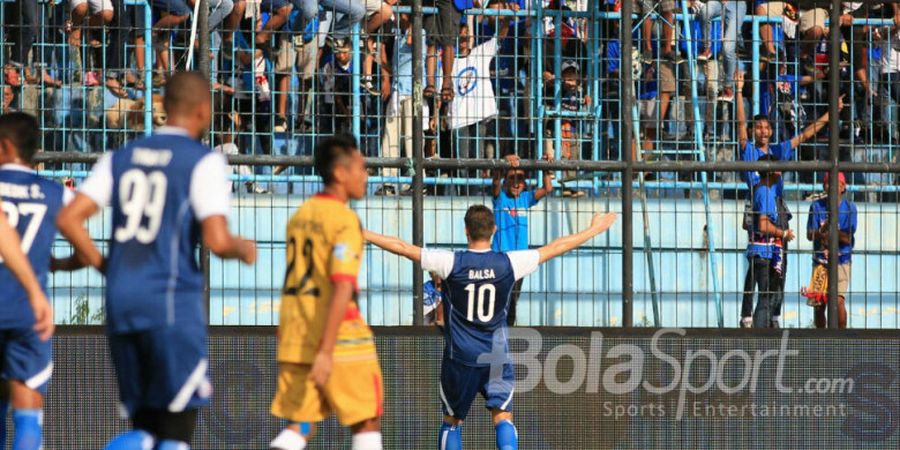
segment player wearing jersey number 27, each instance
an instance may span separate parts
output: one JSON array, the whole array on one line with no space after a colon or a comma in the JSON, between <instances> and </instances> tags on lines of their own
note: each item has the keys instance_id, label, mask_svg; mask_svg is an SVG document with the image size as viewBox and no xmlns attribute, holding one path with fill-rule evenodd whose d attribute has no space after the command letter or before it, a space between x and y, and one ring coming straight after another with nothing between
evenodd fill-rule
<instances>
[{"instance_id":1,"label":"player wearing jersey number 27","mask_svg":"<svg viewBox=\"0 0 900 450\"><path fill-rule=\"evenodd\" d=\"M539 249L507 252L491 251L491 237L496 231L493 212L484 205L473 205L466 213L465 222L468 250L459 252L423 249L395 238L367 231L365 236L368 241L383 249L422 264L423 269L434 272L444 279L446 296L443 301L445 324L444 331L445 345L442 363L440 392L444 416L438 443L439 450L458 450L462 449L460 428L476 395L480 393L485 399L485 405L491 412L496 434L497 448L501 450L517 450L517 436L511 413L515 379L507 348L507 315L514 284L537 269L539 265L578 247L611 227L617 217L615 213L595 214L589 227L578 233L560 238ZM498 359L495 349L505 349Z\"/></svg>"},{"instance_id":2,"label":"player wearing jersey number 27","mask_svg":"<svg viewBox=\"0 0 900 450\"><path fill-rule=\"evenodd\" d=\"M51 309L44 295L49 270L74 270L81 267L75 259L59 260L51 258L57 231L55 222L57 214L71 194L60 184L40 176L32 169L33 158L41 141L36 117L19 112L0 115L0 237L2 241L0 265L0 448L5 443L7 410L11 402L15 427L14 450L36 450L42 447L42 406L53 368L51 336L53 329ZM27 272L23 280L22 271Z\"/></svg>"}]
</instances>

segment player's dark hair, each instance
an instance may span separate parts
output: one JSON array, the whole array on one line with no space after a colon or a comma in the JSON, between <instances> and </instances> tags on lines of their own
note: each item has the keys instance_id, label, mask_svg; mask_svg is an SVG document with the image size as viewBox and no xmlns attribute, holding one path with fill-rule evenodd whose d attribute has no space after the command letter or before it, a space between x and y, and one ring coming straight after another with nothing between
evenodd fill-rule
<instances>
[{"instance_id":1,"label":"player's dark hair","mask_svg":"<svg viewBox=\"0 0 900 450\"><path fill-rule=\"evenodd\" d=\"M491 209L483 205L472 205L467 211L465 218L465 225L470 238L475 241L482 241L489 240L494 233L495 223L493 213Z\"/></svg>"},{"instance_id":2,"label":"player's dark hair","mask_svg":"<svg viewBox=\"0 0 900 450\"><path fill-rule=\"evenodd\" d=\"M171 77L166 83L164 99L164 109L168 115L190 114L195 108L202 104L211 102L211 87L207 78L197 71L189 71L185 72L178 72Z\"/></svg>"},{"instance_id":3,"label":"player's dark hair","mask_svg":"<svg viewBox=\"0 0 900 450\"><path fill-rule=\"evenodd\" d=\"M16 149L20 158L31 165L34 156L38 149L40 138L37 119L33 116L29 114L20 112L14 112L0 115L0 140L9 140Z\"/></svg>"},{"instance_id":4,"label":"player's dark hair","mask_svg":"<svg viewBox=\"0 0 900 450\"><path fill-rule=\"evenodd\" d=\"M314 156L314 164L316 171L323 181L326 186L334 183L333 170L335 166L340 160L353 154L353 152L359 150L355 139L348 135L340 134L325 139L319 142L315 149Z\"/></svg>"}]
</instances>

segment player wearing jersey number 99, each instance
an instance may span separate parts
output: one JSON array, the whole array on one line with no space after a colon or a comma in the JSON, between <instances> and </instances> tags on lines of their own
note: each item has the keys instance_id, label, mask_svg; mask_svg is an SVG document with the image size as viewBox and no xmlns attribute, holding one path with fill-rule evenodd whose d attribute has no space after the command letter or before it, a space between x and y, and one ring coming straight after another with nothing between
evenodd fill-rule
<instances>
[{"instance_id":1,"label":"player wearing jersey number 99","mask_svg":"<svg viewBox=\"0 0 900 450\"><path fill-rule=\"evenodd\" d=\"M609 229L616 219L616 213L594 215L589 227L578 233L560 238L536 250L497 252L491 251L491 237L496 231L493 212L484 205L474 205L468 209L465 218L465 228L469 249L459 252L423 249L395 238L366 231L365 236L368 241L383 249L422 264L423 269L430 271L443 279L446 298L442 303L445 320L445 348L442 364L440 393L444 415L438 442L439 450L458 450L462 448L460 428L476 395L480 393L492 415L498 450L517 450L517 433L512 421L511 413L515 379L509 355L505 353L497 355L495 349L507 349L506 334L508 308L515 283L536 270L540 264L583 245L595 236Z\"/></svg>"},{"instance_id":2,"label":"player wearing jersey number 99","mask_svg":"<svg viewBox=\"0 0 900 450\"><path fill-rule=\"evenodd\" d=\"M71 204L60 213L57 221L61 233L72 243L81 259L107 275L106 314L109 346L117 377L122 405L132 420L133 430L117 437L107 445L107 450L120 450L136 448L186 449L191 439L198 409L207 404L211 389L207 376L206 319L203 306L203 275L194 255L201 241L215 255L252 264L256 258L255 243L230 234L226 219L230 215L231 185L226 159L198 141L210 124L211 112L210 85L198 72L184 72L174 75L167 84L164 102L168 122L151 136L131 143L101 158ZM111 205L112 225L109 254L105 261L85 228L85 222L107 205Z\"/></svg>"}]
</instances>

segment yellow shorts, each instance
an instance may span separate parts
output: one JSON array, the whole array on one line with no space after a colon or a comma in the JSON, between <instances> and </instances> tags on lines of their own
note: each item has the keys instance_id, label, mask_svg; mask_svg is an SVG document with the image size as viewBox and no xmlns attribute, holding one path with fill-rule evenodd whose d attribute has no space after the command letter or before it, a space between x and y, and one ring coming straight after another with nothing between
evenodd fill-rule
<instances>
[{"instance_id":1,"label":"yellow shorts","mask_svg":"<svg viewBox=\"0 0 900 450\"><path fill-rule=\"evenodd\" d=\"M274 416L297 422L319 422L327 418L333 410L342 425L349 426L373 418L383 416L383 387L381 371L376 355L370 360L347 362L335 362L330 377L324 389L318 389L309 377L311 364L280 363L277 391L270 410Z\"/></svg>"}]
</instances>

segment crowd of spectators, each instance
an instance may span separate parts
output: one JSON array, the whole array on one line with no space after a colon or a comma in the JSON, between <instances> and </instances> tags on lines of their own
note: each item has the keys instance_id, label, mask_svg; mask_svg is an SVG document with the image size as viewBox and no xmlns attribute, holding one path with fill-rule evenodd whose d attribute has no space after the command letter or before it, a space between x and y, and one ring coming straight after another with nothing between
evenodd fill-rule
<instances>
[{"instance_id":1,"label":"crowd of spectators","mask_svg":"<svg viewBox=\"0 0 900 450\"><path fill-rule=\"evenodd\" d=\"M544 0L424 0L424 6L437 9L423 20L423 124L427 156L445 158L498 158L513 153L530 160L548 157L566 160L619 158L620 123L632 116L621 111L620 22L601 14L621 12L622 0ZM282 153L285 140L297 140L291 151L308 152L313 135L351 131L356 120L364 147L369 156L411 156L413 120L413 34L411 16L392 9L409 3L390 0L208 0L217 119L212 141L241 153ZM829 0L763 1L690 0L686 12L677 1L632 0L635 13L634 53L635 96L638 106L638 139L631 151L641 159L681 157L701 139L722 157L741 158L738 135L747 117L736 112L736 102L769 120L774 141L789 141L827 110ZM168 74L186 67L194 23L191 19L197 0L150 0L152 23L145 23L144 6L123 0L24 0L3 3L2 109L39 109L49 133L45 147L98 152L111 147L108 115L112 109L142 107L147 70L154 90L163 90ZM841 2L841 91L849 107L841 115L841 137L847 143L900 146L900 2ZM577 171L555 174L564 196L584 196ZM745 19L751 15L780 19L760 24L759 67L752 68L753 29ZM387 168L380 194L410 192L398 178L404 172ZM515 11L543 10L542 17L483 14L481 8ZM115 121L123 139L143 126L142 120ZM695 41L687 44L678 13L690 13ZM693 118L690 82L697 81L701 117ZM822 156L814 144L796 150L799 160ZM486 179L490 174L461 170L443 175ZM144 27L151 27L154 46L146 59ZM350 33L356 24L363 33L355 49ZM877 25L853 24L854 19L887 19ZM576 13L592 11L599 7L597 22ZM688 49L695 55L695 71L688 68ZM817 129L810 143L827 137ZM360 74L357 92L353 80L354 71Z\"/></svg>"}]
</instances>

